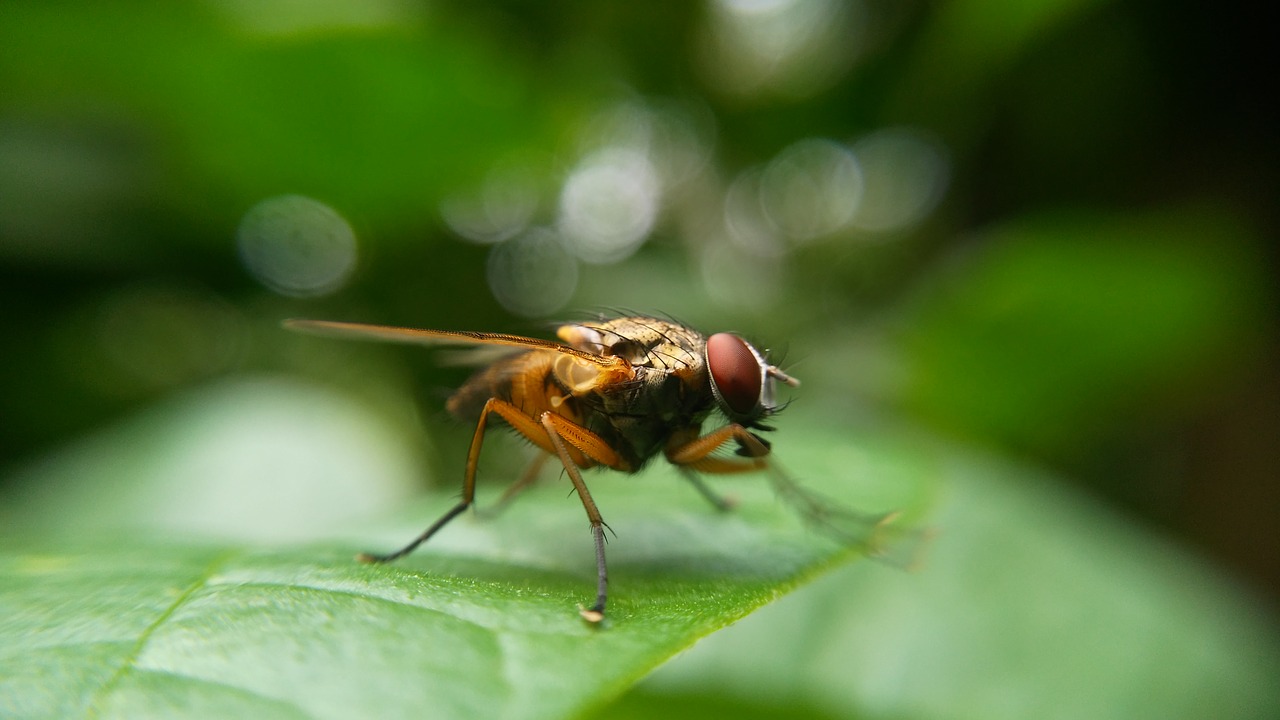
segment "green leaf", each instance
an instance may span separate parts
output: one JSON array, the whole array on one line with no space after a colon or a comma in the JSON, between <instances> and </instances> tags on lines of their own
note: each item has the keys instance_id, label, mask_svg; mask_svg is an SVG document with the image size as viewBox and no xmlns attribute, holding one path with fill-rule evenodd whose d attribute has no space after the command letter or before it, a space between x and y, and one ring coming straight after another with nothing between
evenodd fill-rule
<instances>
[{"instance_id":1,"label":"green leaf","mask_svg":"<svg viewBox=\"0 0 1280 720\"><path fill-rule=\"evenodd\" d=\"M1138 527L1041 472L967 450L920 441L918 450L935 458L947 489L931 522L938 532L922 567L916 573L896 573L870 562L844 567L707 640L657 673L618 703L602 710L600 718L738 716L735 708L784 708L787 717L1008 718L1174 719L1280 717L1280 627L1272 609L1189 551ZM697 712L678 711L690 702Z\"/></svg>"},{"instance_id":2,"label":"green leaf","mask_svg":"<svg viewBox=\"0 0 1280 720\"><path fill-rule=\"evenodd\" d=\"M72 502L76 478L107 513L101 482L120 493L149 466L125 463L127 451L169 458L160 468L191 474L176 452L193 431L211 441L229 417L279 441L288 435L273 417L308 414L307 435L371 461L381 454L353 440L347 409L299 387L256 382L209 388L43 463L27 480L61 488L49 496L14 496L4 501L6 533L0 541L0 717L333 717L362 716L569 717L601 707L675 654L812 578L818 582L703 642L605 715L674 718L676 709L757 716L786 710L791 716L994 717L1265 717L1280 709L1280 698L1267 679L1280 672L1280 637L1273 617L1187 552L1142 532L1035 471L909 434L872 432L796 411L781 419L774 450L793 475L815 490L871 512L899 508L918 518L943 490L923 568L911 574L877 563L846 564L860 553L811 531L755 476L712 481L740 502L735 513L717 514L660 462L637 477L593 471L586 480L616 535L610 542L611 600L606 628L590 628L577 617L576 606L592 600L595 569L582 507L553 473L496 517L491 513L511 448L493 438L481 466L481 513L459 519L417 553L391 566L369 567L350 560L356 550L389 550L413 536L454 502L452 491L431 496L371 529L343 525L305 546L271 549L272 532L251 533L211 520L208 526L242 539L238 545L214 545L138 514L130 520L142 530L74 536L75 528L93 525L92 504ZM188 490L212 515L235 506L202 486ZM305 528L305 512L331 513L299 505L282 522ZM246 496L241 510L261 519L260 496ZM350 492L322 483L315 491L350 502ZM227 492L246 494L245 482L228 477ZM248 412L247 398L277 409ZM348 468L338 452L327 462Z\"/></svg>"},{"instance_id":3,"label":"green leaf","mask_svg":"<svg viewBox=\"0 0 1280 720\"><path fill-rule=\"evenodd\" d=\"M454 502L453 496L436 495L404 515L402 521L360 538L282 549L212 547L146 534L126 540L111 536L54 540L36 530L0 541L0 717L394 717L398 716L552 718L578 714L617 695L671 656L820 572L860 556L858 549L811 531L758 479L724 480L741 504L735 513L716 513L670 469L657 466L634 478L607 471L587 474L595 498L616 535L609 543L611 598L604 628L588 626L575 609L593 599L595 562L581 505L550 477L496 517L461 518L416 554L389 566L363 566L350 559L356 550L392 548L411 537ZM866 510L917 509L928 501L926 474L908 456L886 448L865 447L832 431L800 426L777 439L774 447L809 485ZM498 490L487 464L485 506Z\"/></svg>"}]
</instances>

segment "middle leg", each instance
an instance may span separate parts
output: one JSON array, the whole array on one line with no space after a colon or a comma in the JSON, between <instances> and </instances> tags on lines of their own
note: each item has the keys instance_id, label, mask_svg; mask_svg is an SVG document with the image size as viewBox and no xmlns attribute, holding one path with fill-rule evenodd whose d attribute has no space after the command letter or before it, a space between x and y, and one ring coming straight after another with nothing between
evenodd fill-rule
<instances>
[{"instance_id":1,"label":"middle leg","mask_svg":"<svg viewBox=\"0 0 1280 720\"><path fill-rule=\"evenodd\" d=\"M597 570L597 595L595 604L589 609L579 609L582 617L593 624L603 621L608 587L604 532L606 525L581 475L580 470L571 458L565 437L578 449L599 462L618 469L625 467L620 457L592 432L561 416L545 411L540 417L540 421L576 491L589 519L596 554Z\"/></svg>"}]
</instances>

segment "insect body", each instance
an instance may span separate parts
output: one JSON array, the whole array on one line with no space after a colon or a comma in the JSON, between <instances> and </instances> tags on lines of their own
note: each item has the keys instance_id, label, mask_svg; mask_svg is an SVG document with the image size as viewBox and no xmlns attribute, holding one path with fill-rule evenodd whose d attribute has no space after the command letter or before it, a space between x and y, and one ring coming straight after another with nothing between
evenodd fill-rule
<instances>
[{"instance_id":1,"label":"insect body","mask_svg":"<svg viewBox=\"0 0 1280 720\"><path fill-rule=\"evenodd\" d=\"M703 484L695 473L731 473L767 469L770 445L757 432L773 429L762 422L778 410L773 393L777 381L794 386L799 383L767 361L766 355L737 335L722 332L708 337L677 323L647 316L620 317L595 324L566 324L558 327L559 342L495 333L426 330L314 320L289 320L285 327L317 334L438 345L505 345L516 351L474 374L446 403L451 415L476 424L466 462L461 501L405 547L386 555L361 554L364 562L387 562L410 553L474 502L476 471L488 421L494 414L562 464L584 506L591 528L597 560L597 597L593 606L580 612L591 623L603 620L607 596L604 521L582 477L581 470L599 465L632 474L659 453L682 470L699 491L721 509L729 505ZM726 416L728 423L704 434L701 426L715 410ZM800 501L808 512L818 512L818 506L806 495ZM725 446L734 447L737 458L714 454ZM533 478L530 472L511 489L515 490Z\"/></svg>"}]
</instances>

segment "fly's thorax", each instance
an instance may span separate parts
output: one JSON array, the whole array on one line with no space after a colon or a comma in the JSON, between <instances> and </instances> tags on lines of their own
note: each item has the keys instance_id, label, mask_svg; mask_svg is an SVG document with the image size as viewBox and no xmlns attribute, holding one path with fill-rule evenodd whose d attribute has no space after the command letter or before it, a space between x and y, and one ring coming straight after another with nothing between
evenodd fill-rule
<instances>
[{"instance_id":1,"label":"fly's thorax","mask_svg":"<svg viewBox=\"0 0 1280 720\"><path fill-rule=\"evenodd\" d=\"M631 381L600 388L589 395L578 399L582 416L588 428L606 440L637 469L664 449L672 433L700 424L712 411L714 400L708 388L690 387L677 373L640 366L633 368L635 376Z\"/></svg>"},{"instance_id":2,"label":"fly's thorax","mask_svg":"<svg viewBox=\"0 0 1280 720\"><path fill-rule=\"evenodd\" d=\"M636 368L644 367L663 372L675 372L683 374L695 374L703 371L705 338L695 330L674 322L653 318L635 316L617 318L594 324L565 324L556 331L562 340L573 347L600 355L620 357Z\"/></svg>"},{"instance_id":3,"label":"fly's thorax","mask_svg":"<svg viewBox=\"0 0 1280 720\"><path fill-rule=\"evenodd\" d=\"M715 401L706 364L706 337L695 330L672 321L640 316L630 316L601 321L595 324L580 323L560 326L558 336L572 347L603 356L616 357L625 361L633 376L624 382L598 383L582 396L582 411L592 430L628 447L629 453L641 462L660 450L673 432L702 422L712 411ZM568 364L557 370L557 377L568 387L586 388L589 384L576 382Z\"/></svg>"}]
</instances>

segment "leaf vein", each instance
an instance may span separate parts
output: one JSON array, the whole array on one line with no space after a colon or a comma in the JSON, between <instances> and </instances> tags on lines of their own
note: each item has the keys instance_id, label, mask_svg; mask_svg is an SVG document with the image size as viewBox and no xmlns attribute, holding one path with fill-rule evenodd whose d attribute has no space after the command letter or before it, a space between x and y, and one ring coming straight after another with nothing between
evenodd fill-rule
<instances>
[{"instance_id":1,"label":"leaf vein","mask_svg":"<svg viewBox=\"0 0 1280 720\"><path fill-rule=\"evenodd\" d=\"M167 608L158 615L155 621L145 628L116 671L95 693L86 710L86 718L92 720L98 717L106 699L135 667L137 661L153 634L186 603L197 592L208 585L211 578L236 555L241 551L229 551L220 554L210 561L200 574Z\"/></svg>"},{"instance_id":2,"label":"leaf vein","mask_svg":"<svg viewBox=\"0 0 1280 720\"><path fill-rule=\"evenodd\" d=\"M438 607L411 602L375 592L363 592L315 583L283 582L274 582L266 580L236 582L236 587L264 587L288 589L332 594L389 605L396 607L419 611L446 619L457 621L495 635L500 627L488 625L472 618L468 618Z\"/></svg>"}]
</instances>

